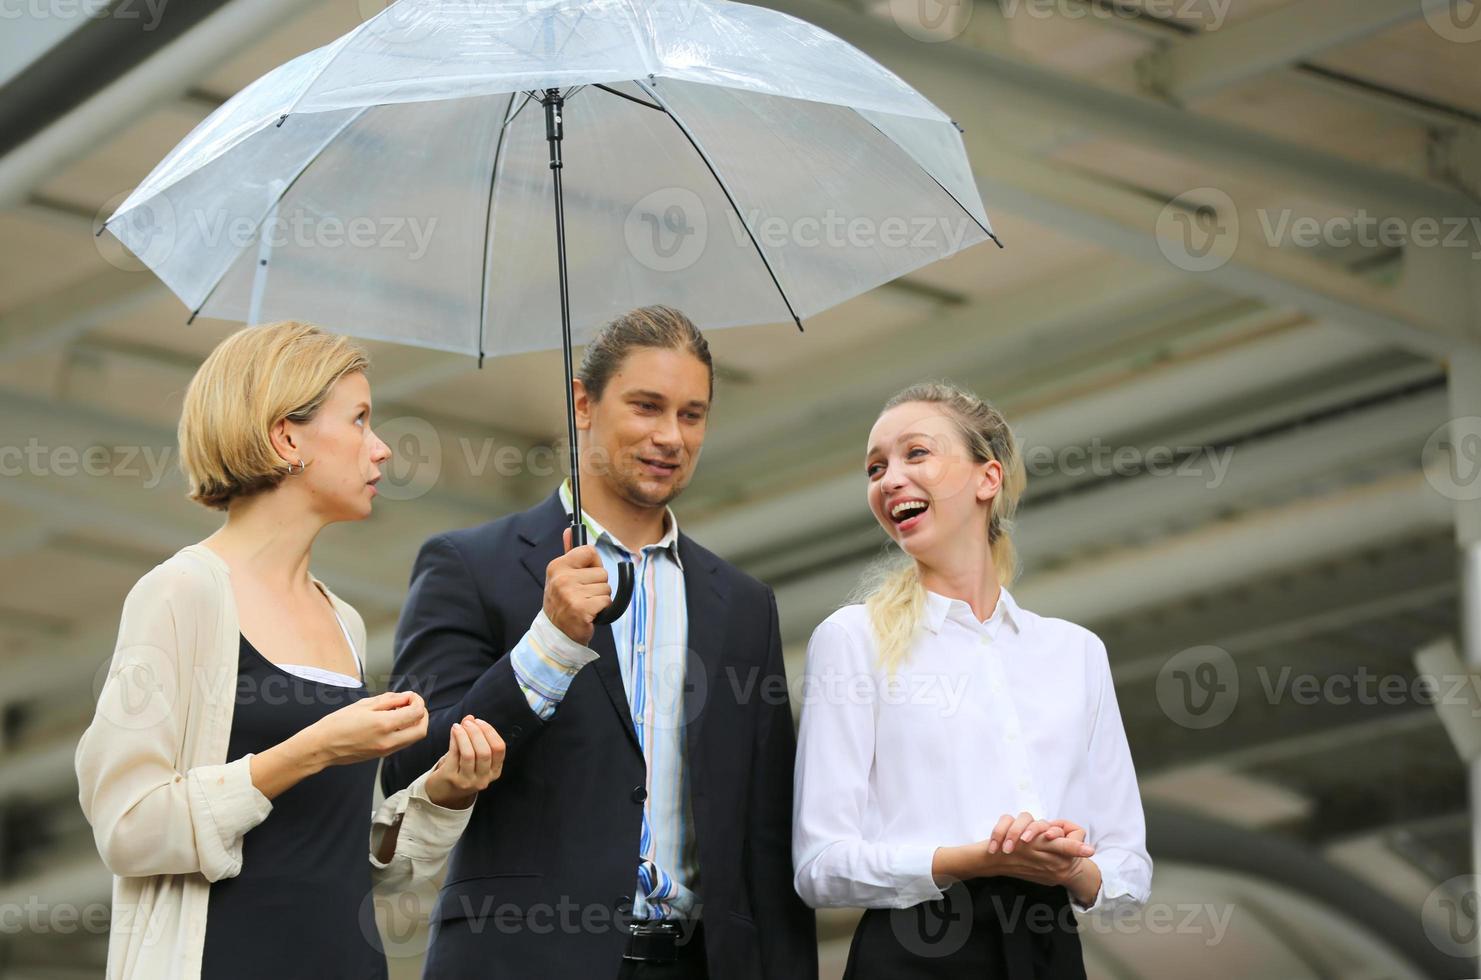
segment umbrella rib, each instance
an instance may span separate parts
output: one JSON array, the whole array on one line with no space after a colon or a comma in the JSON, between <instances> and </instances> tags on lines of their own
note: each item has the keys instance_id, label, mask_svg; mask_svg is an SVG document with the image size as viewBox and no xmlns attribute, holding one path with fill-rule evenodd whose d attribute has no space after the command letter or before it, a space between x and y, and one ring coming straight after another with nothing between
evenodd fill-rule
<instances>
[{"instance_id":1,"label":"umbrella rib","mask_svg":"<svg viewBox=\"0 0 1481 980\"><path fill-rule=\"evenodd\" d=\"M613 95L650 109L656 111L663 112L665 111L662 106L632 96L600 83L593 83L592 86Z\"/></svg>"},{"instance_id":2,"label":"umbrella rib","mask_svg":"<svg viewBox=\"0 0 1481 980\"><path fill-rule=\"evenodd\" d=\"M486 212L485 233L481 281L478 348L479 367L482 367L485 355L484 344L488 303L488 282L491 247L491 228L496 184L501 162L505 135L517 112L511 114L514 100L520 93L514 91L510 96L506 108L504 121L498 133L491 171Z\"/></svg>"},{"instance_id":3,"label":"umbrella rib","mask_svg":"<svg viewBox=\"0 0 1481 980\"><path fill-rule=\"evenodd\" d=\"M728 186L715 167L708 154L690 130L674 113L656 89L640 80L633 81L654 100L685 137L703 162L730 205L741 225L746 231L749 240L766 269L791 317L801 331L803 327L801 320L794 309L769 261L761 248L737 204Z\"/></svg>"},{"instance_id":4,"label":"umbrella rib","mask_svg":"<svg viewBox=\"0 0 1481 980\"><path fill-rule=\"evenodd\" d=\"M901 147L902 151L916 166L923 173L965 213L1000 249L1004 248L1003 244L992 230L984 225L963 205L961 201L932 174L910 153ZM887 141L898 146L899 144L885 133L856 107L850 107L855 114Z\"/></svg>"},{"instance_id":5,"label":"umbrella rib","mask_svg":"<svg viewBox=\"0 0 1481 980\"><path fill-rule=\"evenodd\" d=\"M335 130L320 146L308 161L271 202L254 224L253 233L257 233L270 215L302 177L347 128L360 119L371 107L367 106L360 109ZM228 262L211 288L192 312L187 322L187 326L191 325L204 307L210 300L230 270L232 262Z\"/></svg>"},{"instance_id":6,"label":"umbrella rib","mask_svg":"<svg viewBox=\"0 0 1481 980\"><path fill-rule=\"evenodd\" d=\"M533 92L511 93L511 107L514 95L524 94L525 98L518 108L510 112L506 108L506 116L502 125L506 129L523 110L535 97Z\"/></svg>"}]
</instances>

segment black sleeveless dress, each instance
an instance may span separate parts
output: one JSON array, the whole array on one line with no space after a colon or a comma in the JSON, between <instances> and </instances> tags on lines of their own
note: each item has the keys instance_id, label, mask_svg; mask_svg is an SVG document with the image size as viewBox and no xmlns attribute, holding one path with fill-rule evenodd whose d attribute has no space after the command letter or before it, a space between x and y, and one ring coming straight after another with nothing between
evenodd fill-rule
<instances>
[{"instance_id":1,"label":"black sleeveless dress","mask_svg":"<svg viewBox=\"0 0 1481 980\"><path fill-rule=\"evenodd\" d=\"M270 816L244 836L242 870L238 876L214 882L210 888L202 973L203 980L385 980L388 969L375 923L368 854L376 759L354 764L333 766L296 784L275 799ZM369 696L364 684L353 688L310 681L282 670L263 657L243 635L240 642L238 680L227 762L268 749L336 710Z\"/></svg>"}]
</instances>

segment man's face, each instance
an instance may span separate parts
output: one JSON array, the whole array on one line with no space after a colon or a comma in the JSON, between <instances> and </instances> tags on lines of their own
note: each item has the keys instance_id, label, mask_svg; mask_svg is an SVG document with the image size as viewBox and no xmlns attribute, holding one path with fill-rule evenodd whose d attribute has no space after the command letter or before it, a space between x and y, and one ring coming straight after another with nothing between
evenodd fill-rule
<instances>
[{"instance_id":1,"label":"man's face","mask_svg":"<svg viewBox=\"0 0 1481 980\"><path fill-rule=\"evenodd\" d=\"M678 496L691 479L704 440L710 404L710 374L704 363L686 350L639 348L628 354L610 379L599 402L591 399L579 381L575 382L577 424L597 475L621 498L641 507L663 507Z\"/></svg>"}]
</instances>

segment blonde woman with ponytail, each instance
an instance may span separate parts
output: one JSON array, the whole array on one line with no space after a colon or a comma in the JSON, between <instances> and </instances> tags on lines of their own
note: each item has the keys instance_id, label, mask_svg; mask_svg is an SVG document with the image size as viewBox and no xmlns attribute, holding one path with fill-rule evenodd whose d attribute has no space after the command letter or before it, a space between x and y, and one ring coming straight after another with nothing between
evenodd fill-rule
<instances>
[{"instance_id":1,"label":"blonde woman with ponytail","mask_svg":"<svg viewBox=\"0 0 1481 980\"><path fill-rule=\"evenodd\" d=\"M1148 897L1151 876L1142 809L1104 646L1090 630L1020 608L1008 590L1016 567L1011 520L1027 480L1018 449L1002 413L968 392L946 384L919 384L889 400L870 433L864 464L869 509L905 557L874 568L854 598L817 627L809 644L796 774L793 852L796 890L811 907L865 907L851 946L845 980L932 978L1083 978L1085 974L1074 911L1142 905Z\"/></svg>"}]
</instances>

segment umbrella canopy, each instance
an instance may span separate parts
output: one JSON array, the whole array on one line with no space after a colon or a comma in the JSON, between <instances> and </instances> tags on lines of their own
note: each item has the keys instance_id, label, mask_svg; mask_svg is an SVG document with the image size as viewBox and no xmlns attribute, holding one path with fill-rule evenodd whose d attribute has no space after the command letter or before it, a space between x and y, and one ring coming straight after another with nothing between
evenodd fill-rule
<instances>
[{"instance_id":1,"label":"umbrella canopy","mask_svg":"<svg viewBox=\"0 0 1481 980\"><path fill-rule=\"evenodd\" d=\"M269 72L217 110L166 157L105 224L197 314L246 321L297 318L358 336L482 356L561 346L552 174L542 93L557 88L564 97L564 209L571 324L577 339L623 311L659 302L679 307L704 328L801 319L992 235L958 131L946 115L892 73L847 43L787 14L724 0L401 0L344 37Z\"/></svg>"}]
</instances>

